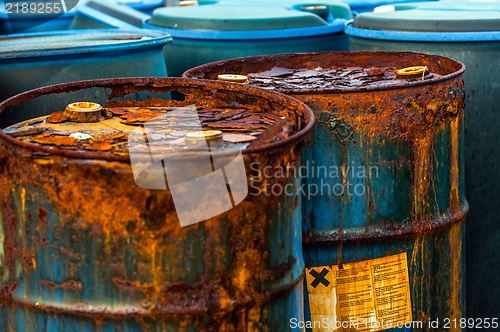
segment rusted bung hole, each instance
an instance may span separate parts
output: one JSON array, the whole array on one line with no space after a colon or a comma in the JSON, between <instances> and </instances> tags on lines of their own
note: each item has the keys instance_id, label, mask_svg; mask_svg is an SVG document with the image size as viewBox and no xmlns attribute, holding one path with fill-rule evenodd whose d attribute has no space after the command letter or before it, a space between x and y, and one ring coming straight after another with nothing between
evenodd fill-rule
<instances>
[{"instance_id":1,"label":"rusted bung hole","mask_svg":"<svg viewBox=\"0 0 500 332\"><path fill-rule=\"evenodd\" d=\"M156 194L152 194L147 198L146 202L145 211L141 215L146 225L150 229L160 229L165 222L169 204L167 204L166 199L164 199L163 195Z\"/></svg>"},{"instance_id":2,"label":"rusted bung hole","mask_svg":"<svg viewBox=\"0 0 500 332\"><path fill-rule=\"evenodd\" d=\"M219 75L218 75L217 79L221 81L224 81L236 83L249 84L249 82L248 77L244 75L230 74L221 74Z\"/></svg>"},{"instance_id":3,"label":"rusted bung hole","mask_svg":"<svg viewBox=\"0 0 500 332\"><path fill-rule=\"evenodd\" d=\"M69 105L71 105L73 109L81 111L89 110L94 109L100 109L101 107L100 105L95 103L89 102L78 102L74 103Z\"/></svg>"}]
</instances>

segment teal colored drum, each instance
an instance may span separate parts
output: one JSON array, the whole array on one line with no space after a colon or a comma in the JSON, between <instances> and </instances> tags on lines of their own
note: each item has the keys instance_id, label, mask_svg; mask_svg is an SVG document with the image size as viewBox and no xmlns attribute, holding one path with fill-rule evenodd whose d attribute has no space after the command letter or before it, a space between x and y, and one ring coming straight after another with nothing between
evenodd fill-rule
<instances>
[{"instance_id":1,"label":"teal colored drum","mask_svg":"<svg viewBox=\"0 0 500 332\"><path fill-rule=\"evenodd\" d=\"M150 29L160 30L171 34L174 40L170 46L164 50L165 60L171 76L180 76L185 71L193 67L214 61L246 56L291 52L303 52L337 50L346 50L348 46L343 30L346 21L352 17L345 5L332 5L325 17L301 9L270 6L220 5L205 5L207 6L173 7L157 9L144 27Z\"/></svg>"},{"instance_id":2,"label":"teal colored drum","mask_svg":"<svg viewBox=\"0 0 500 332\"><path fill-rule=\"evenodd\" d=\"M436 2L397 4L392 6L379 7L377 13L364 13L359 15L346 28L346 33L351 36L351 50L360 50L414 51L448 56L463 62L468 67L463 79L466 83L465 132L465 161L466 195L470 205L470 212L467 219L466 254L467 268L467 318L477 318L480 325L482 318L498 317L500 310L500 286L497 281L497 277L500 273L500 230L498 226L500 221L496 208L500 203L500 198L495 194L500 186L500 179L497 175L496 168L500 161L500 151L497 147L499 143L497 129L500 124L497 114L500 103L500 77L495 70L500 66L500 59L497 55L500 50L500 3L495 1L490 2L462 1L440 1Z\"/></svg>"},{"instance_id":3,"label":"teal colored drum","mask_svg":"<svg viewBox=\"0 0 500 332\"><path fill-rule=\"evenodd\" d=\"M171 36L161 31L138 30L134 31L120 30L68 30L58 31L11 35L0 38L0 96L1 100L33 88L76 80L121 77L154 76L166 76L167 73L162 53L163 47L172 41Z\"/></svg>"}]
</instances>

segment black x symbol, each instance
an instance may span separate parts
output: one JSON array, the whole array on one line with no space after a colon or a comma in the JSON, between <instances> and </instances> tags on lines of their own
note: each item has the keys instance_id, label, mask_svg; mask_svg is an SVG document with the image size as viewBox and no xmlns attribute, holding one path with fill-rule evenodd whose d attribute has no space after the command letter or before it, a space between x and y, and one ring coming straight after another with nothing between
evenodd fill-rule
<instances>
[{"instance_id":1,"label":"black x symbol","mask_svg":"<svg viewBox=\"0 0 500 332\"><path fill-rule=\"evenodd\" d=\"M324 285L326 287L331 283L325 278L329 271L325 268L319 273L312 269L310 273L315 279L311 284L312 287L316 288L320 283Z\"/></svg>"}]
</instances>

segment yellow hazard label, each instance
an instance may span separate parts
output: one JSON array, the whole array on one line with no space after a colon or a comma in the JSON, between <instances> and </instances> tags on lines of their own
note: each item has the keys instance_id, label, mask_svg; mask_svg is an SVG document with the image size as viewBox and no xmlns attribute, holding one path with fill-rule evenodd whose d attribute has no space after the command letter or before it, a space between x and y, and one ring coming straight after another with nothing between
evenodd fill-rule
<instances>
[{"instance_id":1,"label":"yellow hazard label","mask_svg":"<svg viewBox=\"0 0 500 332\"><path fill-rule=\"evenodd\" d=\"M310 324L313 332L335 332L358 331L375 332L403 326L412 321L411 303L407 259L406 252L396 255L370 260L346 264L341 268L337 265L306 268L306 277L311 318Z\"/></svg>"}]
</instances>

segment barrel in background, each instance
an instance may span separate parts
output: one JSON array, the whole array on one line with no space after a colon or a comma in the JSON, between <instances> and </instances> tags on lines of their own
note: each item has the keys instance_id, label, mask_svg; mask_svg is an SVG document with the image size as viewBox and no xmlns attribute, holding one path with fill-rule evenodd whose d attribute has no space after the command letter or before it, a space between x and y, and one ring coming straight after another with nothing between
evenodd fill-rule
<instances>
[{"instance_id":1,"label":"barrel in background","mask_svg":"<svg viewBox=\"0 0 500 332\"><path fill-rule=\"evenodd\" d=\"M162 54L162 48L173 39L169 35L158 31L147 31L80 30L76 31L59 31L12 35L0 39L0 75L2 79L0 83L0 102L14 95L33 88L54 84L79 80L118 77L157 76L166 76L167 72Z\"/></svg>"},{"instance_id":2,"label":"barrel in background","mask_svg":"<svg viewBox=\"0 0 500 332\"><path fill-rule=\"evenodd\" d=\"M357 15L364 12L372 12L378 7L383 6L398 5L408 3L412 4L418 2L424 2L425 0L416 1L410 0L344 0L345 3L349 5L354 14ZM434 0L437 1L439 0Z\"/></svg>"},{"instance_id":3,"label":"barrel in background","mask_svg":"<svg viewBox=\"0 0 500 332\"><path fill-rule=\"evenodd\" d=\"M222 61L197 67L185 73L184 78L215 79L221 74L239 74L249 76L250 83L274 91L285 93L306 103L315 112L316 122L312 136L306 142L303 167L310 173L300 176L307 191L301 195L303 202L303 239L308 293L306 297L306 318L321 321L322 317L343 322L363 317L371 306L378 308L376 316L379 321L400 315L392 324L421 320L426 325L430 319L459 319L465 317L465 285L464 220L469 207L464 195L464 155L463 151L464 87L462 77L465 68L461 63L445 57L403 52L325 52L321 53L273 55ZM366 86L364 80L386 74L390 70L412 66L427 66L428 71L395 84L389 79L378 86ZM362 285L356 290L369 293L353 294L353 287L342 286L353 282L387 277L385 273L398 276L398 287L387 281L388 288L375 289L373 297L367 296L377 285ZM419 331L423 329L410 323L410 327L388 329L396 331ZM326 79L318 79L326 72L334 74ZM298 70L303 70L293 77L286 75ZM273 85L273 79L281 77L281 81ZM336 186L345 190L333 192ZM350 183L351 193L347 192Z\"/></svg>"},{"instance_id":4,"label":"barrel in background","mask_svg":"<svg viewBox=\"0 0 500 332\"><path fill-rule=\"evenodd\" d=\"M41 32L46 31L63 30L67 29L70 25L75 15L76 7L79 2L78 0L65 0L63 8L63 2L52 2L48 3L44 1L35 2L25 1L11 1L7 2L3 1L0 4L0 35L23 33Z\"/></svg>"},{"instance_id":5,"label":"barrel in background","mask_svg":"<svg viewBox=\"0 0 500 332\"><path fill-rule=\"evenodd\" d=\"M345 30L351 37L351 50L403 51L415 51L452 57L464 63L468 67L464 77L466 83L465 156L466 195L471 207L467 220L466 258L467 262L467 317L478 318L496 317L500 311L500 288L497 281L500 269L497 263L499 259L500 230L498 227L500 220L496 211L500 201L496 193L500 185L496 170L500 155L497 147L500 142L497 133L498 123L497 110L500 100L500 83L496 70L500 65L497 54L500 49L500 19L498 2L439 1L435 2L396 5L391 10L384 13L366 13L359 15Z\"/></svg>"},{"instance_id":6,"label":"barrel in background","mask_svg":"<svg viewBox=\"0 0 500 332\"><path fill-rule=\"evenodd\" d=\"M267 195L259 182L253 183L250 193L233 209L202 222L181 228L173 203L171 179L167 190L144 189L136 185L128 153L119 154L120 132L126 127L141 128L131 117L124 121L135 125L117 124L117 131L102 130L102 138L92 137L92 146L68 143L70 132L80 135L90 132L91 123L62 122L50 135L37 137L37 144L32 139L36 132L23 130L41 123L37 120L0 131L0 186L2 201L0 206L2 251L0 255L1 268L0 321L3 330L48 331L185 331L208 330L251 331L288 331L290 317L302 319L303 305L302 291L303 269L301 242L300 202L297 197L284 195ZM265 167L300 164L299 145L313 125L314 117L310 109L292 98L250 87L170 78L134 78L73 82L38 89L13 97L0 105L1 117L10 109L25 121L44 114L36 113L37 98L58 93L65 97L45 113L59 119L62 106L75 101L72 94L75 90L107 108L105 116L126 111L130 107L176 107L196 105L202 108L224 109L245 108L275 122L242 152L246 173L245 181L256 181ZM197 151L173 160L188 172L200 171L198 161L204 154ZM172 90L185 95L183 102L157 98ZM209 190L197 192L192 198L198 201L221 194ZM296 184L297 178L289 177L273 180L276 185ZM216 156L229 163L234 158L225 148ZM136 100L138 92L149 93L150 100ZM281 118L285 118L286 126L282 126Z\"/></svg>"},{"instance_id":7,"label":"barrel in background","mask_svg":"<svg viewBox=\"0 0 500 332\"><path fill-rule=\"evenodd\" d=\"M350 11L343 5L332 6L331 12L343 16L336 16L326 20L315 14L292 8L251 5L208 5L204 6L178 7L168 7L155 10L150 20L143 24L145 28L168 32L175 39L169 48L164 50L165 60L171 76L180 76L186 70L196 66L214 61L245 56L291 52L303 52L333 50L346 50L348 46L346 37L343 33L343 28L346 21L351 18Z\"/></svg>"},{"instance_id":8,"label":"barrel in background","mask_svg":"<svg viewBox=\"0 0 500 332\"><path fill-rule=\"evenodd\" d=\"M104 2L102 1L90 0L77 8L76 14L70 26L70 29L108 29L112 28L131 29L142 28L144 22L150 18L150 15L120 3L109 1Z\"/></svg>"}]
</instances>

